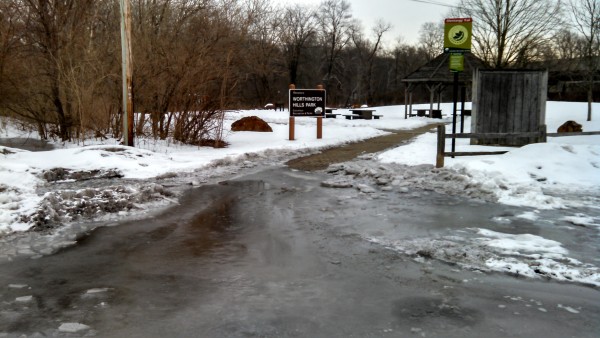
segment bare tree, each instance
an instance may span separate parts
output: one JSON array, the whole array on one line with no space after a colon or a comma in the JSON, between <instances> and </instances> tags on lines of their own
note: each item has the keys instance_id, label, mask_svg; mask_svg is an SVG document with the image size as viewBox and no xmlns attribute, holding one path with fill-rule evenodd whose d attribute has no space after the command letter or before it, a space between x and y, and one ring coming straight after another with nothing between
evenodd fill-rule
<instances>
[{"instance_id":1,"label":"bare tree","mask_svg":"<svg viewBox=\"0 0 600 338\"><path fill-rule=\"evenodd\" d=\"M534 53L540 44L548 43L553 31L559 26L561 7L561 0L461 0L458 10L453 15L473 17L473 36L474 52L489 65L495 68L503 68L526 62L535 57Z\"/></svg>"},{"instance_id":2,"label":"bare tree","mask_svg":"<svg viewBox=\"0 0 600 338\"><path fill-rule=\"evenodd\" d=\"M94 7L92 0L77 1L73 0L25 0L16 2L20 10L20 18L24 24L21 38L25 51L23 55L25 59L20 63L28 66L27 71L21 74L24 78L34 77L36 81L17 86L22 95L34 95L36 99L25 101L14 107L14 111L25 117L33 117L41 123L48 123L54 126L52 132L64 141L74 138L74 127L80 124L81 112L77 110L82 106L77 98L78 86L73 84L75 79L72 75L85 67L87 43L91 26L91 14ZM80 78L76 81L85 81L89 80Z\"/></svg>"},{"instance_id":3,"label":"bare tree","mask_svg":"<svg viewBox=\"0 0 600 338\"><path fill-rule=\"evenodd\" d=\"M372 30L373 34L373 38L372 40L364 38L360 31L355 31L352 36L353 41L361 62L362 64L360 78L360 82L362 89L357 90L363 94L358 96L362 97L369 105L373 100L373 77L375 60L381 48L382 36L391 29L392 25L380 19L376 23Z\"/></svg>"},{"instance_id":4,"label":"bare tree","mask_svg":"<svg viewBox=\"0 0 600 338\"><path fill-rule=\"evenodd\" d=\"M427 61L430 61L437 56L443 52L444 42L444 27L443 23L427 22L421 26L420 31L420 39L419 44L425 53L427 57Z\"/></svg>"},{"instance_id":5,"label":"bare tree","mask_svg":"<svg viewBox=\"0 0 600 338\"><path fill-rule=\"evenodd\" d=\"M586 83L588 107L587 117L587 121L592 121L592 107L594 82L600 69L600 2L597 0L570 0L573 17L574 28L582 35L584 43L582 56L583 58L583 64L586 70Z\"/></svg>"},{"instance_id":6,"label":"bare tree","mask_svg":"<svg viewBox=\"0 0 600 338\"><path fill-rule=\"evenodd\" d=\"M13 62L17 59L17 55L23 46L20 42L19 29L19 22L17 4L13 1L4 1L0 3L0 112L4 109L13 95L9 95L11 86L9 84L11 77L7 72L18 66Z\"/></svg>"},{"instance_id":7,"label":"bare tree","mask_svg":"<svg viewBox=\"0 0 600 338\"><path fill-rule=\"evenodd\" d=\"M250 78L248 84L252 86L257 103L263 104L274 99L277 101L283 100L279 97L275 97L277 92L276 87L275 80L285 73L284 61L279 47L280 43L280 28L284 22L279 11L267 0L253 0L249 3L247 21L248 33L245 51L245 58L247 67L245 71Z\"/></svg>"},{"instance_id":8,"label":"bare tree","mask_svg":"<svg viewBox=\"0 0 600 338\"><path fill-rule=\"evenodd\" d=\"M331 92L335 85L341 85L335 74L339 70L335 68L340 60L340 54L350 41L355 24L352 19L351 8L350 3L345 0L324 0L321 4L319 10L319 19L321 43L325 52L324 75L323 80L325 83L325 88L330 92L329 97L335 97Z\"/></svg>"},{"instance_id":9,"label":"bare tree","mask_svg":"<svg viewBox=\"0 0 600 338\"><path fill-rule=\"evenodd\" d=\"M289 83L293 84L297 83L299 67L304 53L306 53L307 46L311 39L315 38L316 30L315 10L305 6L300 5L296 5L291 7L287 7L283 16L280 34L289 74Z\"/></svg>"},{"instance_id":10,"label":"bare tree","mask_svg":"<svg viewBox=\"0 0 600 338\"><path fill-rule=\"evenodd\" d=\"M583 47L583 41L579 35L568 29L560 30L553 38L552 43L552 49L556 58L563 60L573 60L580 57Z\"/></svg>"}]
</instances>

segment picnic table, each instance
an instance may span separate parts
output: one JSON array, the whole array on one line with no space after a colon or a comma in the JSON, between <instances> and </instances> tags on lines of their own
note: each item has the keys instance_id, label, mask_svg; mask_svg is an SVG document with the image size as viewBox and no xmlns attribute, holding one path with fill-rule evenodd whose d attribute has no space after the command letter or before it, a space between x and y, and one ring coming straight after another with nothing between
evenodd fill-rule
<instances>
[{"instance_id":1,"label":"picnic table","mask_svg":"<svg viewBox=\"0 0 600 338\"><path fill-rule=\"evenodd\" d=\"M413 109L413 111L416 111L416 114L410 114L410 116L415 116L424 117L426 116L430 118L436 118L441 119L442 117L441 110L437 109L421 108Z\"/></svg>"},{"instance_id":2,"label":"picnic table","mask_svg":"<svg viewBox=\"0 0 600 338\"><path fill-rule=\"evenodd\" d=\"M326 108L325 111L325 118L338 118L336 117L342 114L334 113L334 111L338 109L336 108Z\"/></svg>"},{"instance_id":3,"label":"picnic table","mask_svg":"<svg viewBox=\"0 0 600 338\"><path fill-rule=\"evenodd\" d=\"M363 109L350 109L351 114L349 114L343 115L348 119L364 119L369 120L374 119L378 119L383 116L381 115L372 114L377 110L373 109L367 109L361 108Z\"/></svg>"}]
</instances>

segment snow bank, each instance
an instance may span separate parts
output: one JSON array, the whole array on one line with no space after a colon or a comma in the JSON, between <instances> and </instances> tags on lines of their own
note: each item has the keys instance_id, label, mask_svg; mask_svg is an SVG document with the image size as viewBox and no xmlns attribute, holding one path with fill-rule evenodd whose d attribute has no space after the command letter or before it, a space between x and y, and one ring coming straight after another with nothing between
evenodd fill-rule
<instances>
[{"instance_id":1,"label":"snow bank","mask_svg":"<svg viewBox=\"0 0 600 338\"><path fill-rule=\"evenodd\" d=\"M456 142L457 151L507 150L504 155L445 158L445 169L463 173L474 184L479 184L485 189L494 192L499 202L511 205L532 207L542 209L561 208L581 201L568 201L553 196L555 191L566 192L577 192L597 196L600 189L600 136L550 137L547 143L529 145L519 148L475 146L469 144L469 140L459 138ZM426 164L435 165L435 158L438 136L434 133L427 133L418 137L415 142L379 154L378 160L384 163L396 163L414 166ZM590 122L586 121L587 107L585 103L548 102L546 123L549 131L554 131L567 120L574 120L583 125L583 131L600 131L600 118ZM465 132L470 132L470 118L465 118ZM594 111L600 110L600 104L593 104ZM446 132L451 133L452 125L446 125ZM450 145L448 141L446 151L450 151Z\"/></svg>"}]
</instances>

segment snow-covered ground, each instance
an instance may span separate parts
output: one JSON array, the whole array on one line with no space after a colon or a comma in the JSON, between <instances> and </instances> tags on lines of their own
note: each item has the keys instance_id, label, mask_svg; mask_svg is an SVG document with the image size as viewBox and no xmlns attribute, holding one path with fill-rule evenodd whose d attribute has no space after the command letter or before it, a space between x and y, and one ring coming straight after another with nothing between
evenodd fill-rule
<instances>
[{"instance_id":1,"label":"snow-covered ground","mask_svg":"<svg viewBox=\"0 0 600 338\"><path fill-rule=\"evenodd\" d=\"M275 158L285 159L300 154L385 134L391 129L411 129L438 121L417 117L404 119L404 106L375 107L384 118L377 120L324 119L323 139L316 139L316 121L311 118L296 118L296 140L288 141L288 112L257 110L235 111L226 113L225 140L230 146L221 149L187 146L151 140L136 140L137 148L119 146L116 140L88 141L84 144L55 144L57 150L32 152L0 146L0 236L59 222L67 222L84 216L92 219L109 214L123 216L149 202L161 204L172 203L175 198L155 180L150 184L143 180L182 175L198 175L203 172L214 171L225 165L240 169L255 161L265 161ZM431 132L417 137L414 142L381 153L361 162L361 166L371 166L374 173L384 166L400 166L418 168L403 176L390 177L390 184L417 184L429 177L435 189L445 192L460 189L501 203L532 208L531 217L535 217L535 210L581 207L596 208L600 195L600 136L588 136L549 138L548 143L530 145L520 148L507 148L471 146L468 140L457 140L457 151L509 150L505 155L447 158L445 169L435 170L436 134ZM506 271L508 265L517 268L524 262L517 257L535 257L537 266L557 271L564 268L553 263L569 261L567 250L560 243L529 234L510 235L483 229L475 229L473 242L500 254L490 256L486 264L492 270ZM546 123L549 132L554 132L564 121L573 120L583 125L584 131L600 131L600 117L586 123L586 103L548 102ZM271 125L274 133L231 132L228 127L242 116L259 116ZM90 188L73 190L63 189L60 185L84 177L122 178L120 183L101 189ZM600 229L600 219L592 215L575 214L566 216L563 220L579 226ZM18 130L6 120L0 120L0 138L19 137L37 138L35 133ZM578 279L572 271L560 278L600 285L600 275L595 267L585 266L586 275ZM389 247L415 248L415 243L385 242ZM524 275L535 275L530 265L528 270L521 266ZM442 104L444 114L451 112L451 104ZM465 132L470 131L470 118L465 120ZM599 112L600 104L594 104L594 111ZM450 122L451 118L445 115L443 122ZM449 123L446 131L452 131Z\"/></svg>"},{"instance_id":2,"label":"snow-covered ground","mask_svg":"<svg viewBox=\"0 0 600 338\"><path fill-rule=\"evenodd\" d=\"M551 196L553 192L559 191L563 194L572 191L599 194L600 180L600 136L549 137L547 143L529 145L519 148L471 146L469 139L456 139L456 151L488 151L509 150L505 155L445 158L445 167L463 173L471 181L482 185L484 189L494 192L500 202L505 204L527 206L544 209L549 208L560 208L572 203L581 204L580 200L569 201ZM435 164L435 158L430 155L436 152L436 134L428 133L418 137L416 141L411 144L382 153L377 158L384 163L400 163L409 165L428 164ZM590 122L586 121L586 103L548 102L546 124L549 133L555 132L560 125L568 120L573 120L583 125L583 131L600 131L600 117ZM470 118L464 130L470 132ZM451 126L447 124L447 132L451 133ZM449 152L450 145L448 140L446 146ZM593 108L598 109L600 104L595 104Z\"/></svg>"}]
</instances>

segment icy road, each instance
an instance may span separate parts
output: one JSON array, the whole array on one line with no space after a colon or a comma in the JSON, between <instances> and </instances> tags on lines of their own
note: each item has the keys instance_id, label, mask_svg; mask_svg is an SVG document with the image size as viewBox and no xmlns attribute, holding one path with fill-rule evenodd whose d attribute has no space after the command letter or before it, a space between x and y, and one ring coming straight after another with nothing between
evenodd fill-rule
<instances>
[{"instance_id":1,"label":"icy road","mask_svg":"<svg viewBox=\"0 0 600 338\"><path fill-rule=\"evenodd\" d=\"M597 229L580 229L565 221L555 224L567 211L545 211L539 212L438 193L413 186L378 189L376 184L348 188L342 176L322 173L309 173L280 167L188 191L178 205L150 219L102 227L78 239L78 244L53 254L37 258L19 257L0 263L0 337L318 337L597 337L600 330L600 293L596 282L599 245Z\"/></svg>"}]
</instances>

